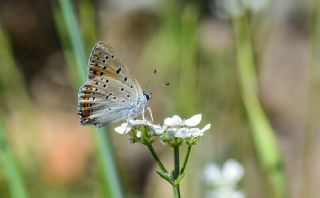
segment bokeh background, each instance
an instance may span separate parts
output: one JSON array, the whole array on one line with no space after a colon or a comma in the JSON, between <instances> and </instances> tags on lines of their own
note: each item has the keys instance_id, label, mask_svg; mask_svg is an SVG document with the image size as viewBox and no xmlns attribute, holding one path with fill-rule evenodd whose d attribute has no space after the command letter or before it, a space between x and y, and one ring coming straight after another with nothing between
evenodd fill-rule
<instances>
[{"instance_id":1,"label":"bokeh background","mask_svg":"<svg viewBox=\"0 0 320 198\"><path fill-rule=\"evenodd\" d=\"M141 0L137 1L123 0L80 0L76 1L62 0L0 0L0 197L113 197L111 192L120 183L123 197L172 197L171 187L155 173L156 167L148 150L141 145L129 143L127 136L116 134L110 125L106 130L96 131L91 127L83 127L79 125L77 113L77 90L84 80L86 62L92 47L97 41L101 40L111 45L143 86L152 75L153 69L159 72L149 86L153 93L153 98L150 104L156 122L162 123L163 118L177 114L187 118L197 113L203 113L203 123L210 123L214 126L193 149L182 187L182 197L203 197L206 190L202 177L203 167L211 161L220 164L233 157L245 167L245 175L239 186L248 197L318 197L320 193L320 136L319 131L320 67L320 4L318 0L299 1L283 0L206 0L202 1L190 0ZM172 150L158 143L155 148L166 165L172 167ZM169 87L160 86L169 81Z\"/></svg>"}]
</instances>

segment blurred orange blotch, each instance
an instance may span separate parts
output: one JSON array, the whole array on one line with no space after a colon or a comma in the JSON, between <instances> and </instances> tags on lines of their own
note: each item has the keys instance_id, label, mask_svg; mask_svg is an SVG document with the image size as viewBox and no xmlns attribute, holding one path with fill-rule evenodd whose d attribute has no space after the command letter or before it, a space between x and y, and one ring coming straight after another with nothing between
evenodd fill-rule
<instances>
[{"instance_id":1,"label":"blurred orange blotch","mask_svg":"<svg viewBox=\"0 0 320 198\"><path fill-rule=\"evenodd\" d=\"M63 184L79 181L85 175L86 167L87 167L92 150L89 133L87 129L79 126L76 115L75 114L76 119L72 119L71 123L66 120L70 121L70 117L58 116L54 116L54 119L58 119L60 121L52 121L52 116L49 120L42 122L44 130L42 130L40 135L42 140L40 143L42 148L40 153L42 172L45 182Z\"/></svg>"}]
</instances>

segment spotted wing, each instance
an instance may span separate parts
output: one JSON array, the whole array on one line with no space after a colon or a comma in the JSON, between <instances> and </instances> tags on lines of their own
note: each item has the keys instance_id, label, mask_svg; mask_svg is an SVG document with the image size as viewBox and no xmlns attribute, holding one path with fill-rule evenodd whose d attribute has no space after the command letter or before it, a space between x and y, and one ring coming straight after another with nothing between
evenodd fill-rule
<instances>
[{"instance_id":1,"label":"spotted wing","mask_svg":"<svg viewBox=\"0 0 320 198\"><path fill-rule=\"evenodd\" d=\"M93 123L97 128L107 123L118 120L127 118L129 112L134 106L143 94L140 86L136 79L131 75L126 67L122 64L117 56L110 47L99 41L94 47L91 53L89 61L88 78L87 82L79 89L78 98L78 113L80 117L80 124L88 124Z\"/></svg>"},{"instance_id":2,"label":"spotted wing","mask_svg":"<svg viewBox=\"0 0 320 198\"><path fill-rule=\"evenodd\" d=\"M93 79L88 80L79 90L78 99L78 113L80 117L80 124L93 124L98 127L110 122L118 120L127 118L129 114L130 109L133 108L135 100L130 98L135 94L133 88L127 86L122 83L111 78L107 79L98 77Z\"/></svg>"},{"instance_id":3,"label":"spotted wing","mask_svg":"<svg viewBox=\"0 0 320 198\"><path fill-rule=\"evenodd\" d=\"M138 82L123 63L120 60L118 56L111 47L107 45L100 40L94 47L90 55L88 66L88 80L97 77L105 77L112 78L121 82L125 84L130 87L132 86L135 91L139 94L142 94L142 89Z\"/></svg>"}]
</instances>

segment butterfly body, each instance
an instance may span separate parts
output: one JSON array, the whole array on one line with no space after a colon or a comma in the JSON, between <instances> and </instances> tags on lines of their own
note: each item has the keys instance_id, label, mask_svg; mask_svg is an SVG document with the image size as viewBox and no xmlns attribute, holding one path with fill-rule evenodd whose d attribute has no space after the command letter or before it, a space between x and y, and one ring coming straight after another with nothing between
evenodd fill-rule
<instances>
[{"instance_id":1,"label":"butterfly body","mask_svg":"<svg viewBox=\"0 0 320 198\"><path fill-rule=\"evenodd\" d=\"M94 47L89 58L88 69L88 79L84 85L80 87L78 95L78 113L80 117L80 124L93 124L97 127L100 127L108 123L119 120L133 118L141 114L147 105L147 101L151 96L147 92L143 92L137 80L131 75L126 66L121 63L118 57L110 47L100 41Z\"/></svg>"}]
</instances>

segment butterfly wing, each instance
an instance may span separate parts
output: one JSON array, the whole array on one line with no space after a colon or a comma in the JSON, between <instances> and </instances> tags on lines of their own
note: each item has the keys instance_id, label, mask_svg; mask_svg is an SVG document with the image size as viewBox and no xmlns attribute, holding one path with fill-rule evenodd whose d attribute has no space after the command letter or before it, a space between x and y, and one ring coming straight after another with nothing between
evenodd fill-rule
<instances>
[{"instance_id":1,"label":"butterfly wing","mask_svg":"<svg viewBox=\"0 0 320 198\"><path fill-rule=\"evenodd\" d=\"M80 124L88 124L93 123L96 127L100 127L105 124L114 121L126 118L129 116L131 110L143 95L142 89L137 81L129 72L126 66L122 64L118 57L114 52L111 47L109 47L102 42L98 42L94 47L89 58L88 79L86 83L79 89L78 98L78 113L80 117Z\"/></svg>"},{"instance_id":2,"label":"butterfly wing","mask_svg":"<svg viewBox=\"0 0 320 198\"><path fill-rule=\"evenodd\" d=\"M117 55L112 48L101 41L99 41L94 47L90 55L89 61L88 66L89 64L88 71L88 79L94 78L98 76L106 77L110 77L116 79L130 87L133 86L133 88L138 94L142 94L142 90L140 85L138 82L129 71L126 66L122 63Z\"/></svg>"}]
</instances>

